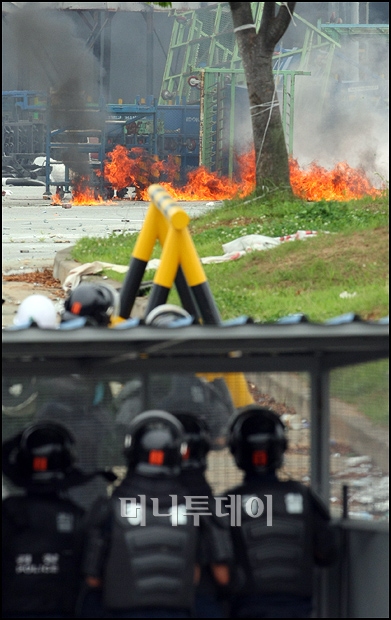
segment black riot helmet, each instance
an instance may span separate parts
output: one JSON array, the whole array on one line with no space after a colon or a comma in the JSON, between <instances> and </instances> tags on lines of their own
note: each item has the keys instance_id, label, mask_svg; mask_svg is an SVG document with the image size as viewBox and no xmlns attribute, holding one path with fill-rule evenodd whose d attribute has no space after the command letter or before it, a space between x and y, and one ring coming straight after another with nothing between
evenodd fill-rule
<instances>
[{"instance_id":1,"label":"black riot helmet","mask_svg":"<svg viewBox=\"0 0 391 620\"><path fill-rule=\"evenodd\" d=\"M187 447L182 459L182 470L196 470L205 471L207 465L206 458L211 446L211 442L207 423L205 419L199 415L186 411L175 411L171 411L182 424L185 432L185 439Z\"/></svg>"},{"instance_id":2,"label":"black riot helmet","mask_svg":"<svg viewBox=\"0 0 391 620\"><path fill-rule=\"evenodd\" d=\"M10 443L11 451L5 450L7 454L7 467L3 469L4 473L11 472L10 479L21 486L48 486L55 482L63 482L66 477L73 474L76 457L75 448L75 439L67 429L62 424L48 421L42 421L28 426Z\"/></svg>"},{"instance_id":3,"label":"black riot helmet","mask_svg":"<svg viewBox=\"0 0 391 620\"><path fill-rule=\"evenodd\" d=\"M150 410L139 414L133 419L128 428L125 440L124 453L129 469L146 476L166 476L179 475L181 466L182 456L186 449L183 426L175 417L166 411L158 410Z\"/></svg>"},{"instance_id":4,"label":"black riot helmet","mask_svg":"<svg viewBox=\"0 0 391 620\"><path fill-rule=\"evenodd\" d=\"M76 316L87 317L91 325L107 326L112 318L119 315L119 308L120 300L118 291L108 284L102 283L81 283L72 291L64 303L64 314L61 320L68 320Z\"/></svg>"},{"instance_id":5,"label":"black riot helmet","mask_svg":"<svg viewBox=\"0 0 391 620\"><path fill-rule=\"evenodd\" d=\"M284 453L287 448L287 440L285 434L285 427L279 416L274 411L255 405L250 405L241 409L232 416L229 425L229 446L238 467L248 473L254 472L259 474L273 472L282 466Z\"/></svg>"}]
</instances>

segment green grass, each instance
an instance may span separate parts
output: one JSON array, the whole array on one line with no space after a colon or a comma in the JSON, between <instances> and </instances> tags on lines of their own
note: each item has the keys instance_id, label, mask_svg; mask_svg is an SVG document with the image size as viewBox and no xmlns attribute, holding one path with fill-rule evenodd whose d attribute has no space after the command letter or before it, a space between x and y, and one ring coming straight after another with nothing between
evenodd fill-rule
<instances>
[{"instance_id":1,"label":"green grass","mask_svg":"<svg viewBox=\"0 0 391 620\"><path fill-rule=\"evenodd\" d=\"M191 221L189 228L199 257L223 255L223 244L245 235L256 234L277 237L294 233L298 230L317 230L319 235L304 241L288 242L270 250L251 253L236 261L203 266L206 276L222 318L227 319L244 314L258 321L272 321L292 313L303 313L311 320L320 322L346 312L353 312L365 319L375 319L387 315L389 294L388 283L388 192L376 200L368 198L357 201L308 203L280 192L276 192L264 197L232 201ZM129 264L138 235L124 232L111 234L105 238L84 238L78 241L73 251L73 258L82 263L97 260L125 265ZM151 258L159 258L161 254L160 244L156 242ZM168 302L176 303L180 301L173 286ZM122 282L125 276L107 270L107 275ZM152 280L156 272L146 270L143 280ZM352 296L345 298L339 296L345 292Z\"/></svg>"},{"instance_id":2,"label":"green grass","mask_svg":"<svg viewBox=\"0 0 391 620\"><path fill-rule=\"evenodd\" d=\"M263 322L274 321L289 314L303 313L312 321L320 322L351 311L365 319L379 319L389 313L389 285L388 192L374 201L370 198L357 201L328 203L324 202L308 203L276 191L267 197L227 202L221 207L191 221L189 228L199 256L204 257L224 254L222 245L241 236L257 234L275 237L294 233L298 230L317 230L319 235L304 241L288 242L270 250L251 253L236 261L204 266L205 273L217 306L223 319L246 315ZM388 425L388 360L350 367L331 373L331 395L358 406L359 410L380 425ZM97 260L125 265L129 264L138 234L113 233L105 238L84 238L77 242L72 257L82 263ZM174 286L167 301L181 304ZM106 275L121 281L126 277L108 269ZM157 242L150 258L159 258L162 250ZM149 270L144 273L144 280L153 280L156 271ZM344 291L352 295L345 298L340 296Z\"/></svg>"},{"instance_id":3,"label":"green grass","mask_svg":"<svg viewBox=\"0 0 391 620\"><path fill-rule=\"evenodd\" d=\"M377 362L349 367L341 370L335 371L331 373L330 389L331 396L339 398L345 402L358 406L359 410L372 420L376 424L383 426L388 426L389 422L389 360L382 360Z\"/></svg>"}]
</instances>

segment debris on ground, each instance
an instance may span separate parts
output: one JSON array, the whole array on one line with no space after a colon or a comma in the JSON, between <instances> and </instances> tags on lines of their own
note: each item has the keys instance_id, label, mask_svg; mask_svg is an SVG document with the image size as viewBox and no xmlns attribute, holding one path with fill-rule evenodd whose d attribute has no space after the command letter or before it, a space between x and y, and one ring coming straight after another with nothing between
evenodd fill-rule
<instances>
[{"instance_id":1,"label":"debris on ground","mask_svg":"<svg viewBox=\"0 0 391 620\"><path fill-rule=\"evenodd\" d=\"M285 415L290 416L294 416L296 412L295 408L289 406L284 403L278 402L271 396L269 394L261 393L254 384L250 382L248 385L250 393L253 398L255 403L260 406L267 408L273 409L274 412L281 416Z\"/></svg>"},{"instance_id":2,"label":"debris on ground","mask_svg":"<svg viewBox=\"0 0 391 620\"><path fill-rule=\"evenodd\" d=\"M65 293L62 288L60 280L54 278L53 273L51 269L46 268L42 270L37 270L33 272L11 274L2 276L2 281L15 282L22 282L44 286L49 288L58 289L58 295L65 297Z\"/></svg>"}]
</instances>

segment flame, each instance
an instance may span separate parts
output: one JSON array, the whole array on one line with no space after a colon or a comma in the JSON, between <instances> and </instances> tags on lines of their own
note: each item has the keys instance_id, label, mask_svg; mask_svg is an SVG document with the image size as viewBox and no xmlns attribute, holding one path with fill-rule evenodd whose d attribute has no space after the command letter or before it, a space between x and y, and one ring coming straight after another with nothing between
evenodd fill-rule
<instances>
[{"instance_id":1,"label":"flame","mask_svg":"<svg viewBox=\"0 0 391 620\"><path fill-rule=\"evenodd\" d=\"M78 177L72 181L72 197L71 201L70 201L72 205L97 205L101 204L105 202L100 195L97 196L94 190L90 185L90 179L87 177Z\"/></svg>"},{"instance_id":2,"label":"flame","mask_svg":"<svg viewBox=\"0 0 391 620\"><path fill-rule=\"evenodd\" d=\"M61 205L62 203L61 196L57 193L52 196L51 203L53 205Z\"/></svg>"},{"instance_id":3,"label":"flame","mask_svg":"<svg viewBox=\"0 0 391 620\"><path fill-rule=\"evenodd\" d=\"M237 158L237 181L228 177L221 177L202 166L188 174L188 181L185 187L179 188L172 187L170 183L161 183L174 199L191 201L200 200L221 200L232 199L236 197L244 197L251 193L255 187L255 164L254 153L249 152Z\"/></svg>"},{"instance_id":4,"label":"flame","mask_svg":"<svg viewBox=\"0 0 391 620\"><path fill-rule=\"evenodd\" d=\"M128 187L134 187L136 190L136 198L140 199L145 189L151 184L159 181L161 174L167 171L173 173L173 168L179 169L179 165L174 167L172 155L166 163L158 159L157 155L153 155L149 153L144 149L140 147L136 147L129 151L125 146L117 145L112 152L108 153L104 166L104 176L106 181L117 191Z\"/></svg>"},{"instance_id":5,"label":"flame","mask_svg":"<svg viewBox=\"0 0 391 620\"><path fill-rule=\"evenodd\" d=\"M90 187L90 179L87 177L79 177L71 182L72 190L72 200L66 201L73 205L98 205L105 202L101 196L96 196L94 189ZM60 206L64 203L62 196L57 193L52 196L51 205Z\"/></svg>"},{"instance_id":6,"label":"flame","mask_svg":"<svg viewBox=\"0 0 391 620\"><path fill-rule=\"evenodd\" d=\"M383 191L372 187L368 179L364 170L351 168L346 162L340 162L330 171L313 162L306 170L300 169L297 160L292 159L290 162L290 178L292 189L295 195L308 201L343 201L362 198L368 196L374 198L381 195Z\"/></svg>"},{"instance_id":7,"label":"flame","mask_svg":"<svg viewBox=\"0 0 391 620\"><path fill-rule=\"evenodd\" d=\"M124 146L118 145L107 157L104 167L104 179L117 191L127 187L135 187L137 200L149 200L147 189L153 183L161 184L175 200L191 201L200 200L225 200L249 195L255 188L255 155L253 150L236 157L236 170L234 178L220 176L215 172L211 172L202 166L188 173L187 182L183 187L179 187L180 169L180 158L170 155L164 162L140 147L129 150ZM354 169L344 162L337 164L334 169L329 171L314 162L306 169L301 169L296 159L291 159L289 163L291 184L294 194L305 200L312 201L326 200L341 201L361 198L365 196L376 197L381 195L383 191L372 187L363 169ZM78 202L73 204L87 204Z\"/></svg>"},{"instance_id":8,"label":"flame","mask_svg":"<svg viewBox=\"0 0 391 620\"><path fill-rule=\"evenodd\" d=\"M254 184L249 191L240 183L234 181L227 177L220 177L215 173L208 171L204 166L188 173L188 181L185 187L179 188L173 186L172 183L164 182L160 182L160 185L165 188L172 198L176 200L188 201L207 200L220 200L231 199L237 196L243 197L252 191ZM146 189L142 195L144 200L148 200L148 195Z\"/></svg>"}]
</instances>

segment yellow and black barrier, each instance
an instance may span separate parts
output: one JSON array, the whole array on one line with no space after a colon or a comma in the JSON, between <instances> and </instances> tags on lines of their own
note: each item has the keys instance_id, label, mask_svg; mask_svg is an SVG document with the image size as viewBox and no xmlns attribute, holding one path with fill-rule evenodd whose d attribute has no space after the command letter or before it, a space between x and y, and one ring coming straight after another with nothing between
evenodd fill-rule
<instances>
[{"instance_id":1,"label":"yellow and black barrier","mask_svg":"<svg viewBox=\"0 0 391 620\"><path fill-rule=\"evenodd\" d=\"M151 201L144 223L133 251L129 269L121 290L120 318L127 319L129 317L147 265L157 239L161 243L162 249L161 261L155 275L146 311L146 315L156 307L166 302L174 280L184 308L198 320L200 318L204 324L218 325L222 323L201 262L188 229L190 219L187 213L176 204L163 187L155 184L149 187L148 191ZM237 408L254 402L242 373L203 375L210 381L219 376L224 378Z\"/></svg>"},{"instance_id":2,"label":"yellow and black barrier","mask_svg":"<svg viewBox=\"0 0 391 620\"><path fill-rule=\"evenodd\" d=\"M201 263L187 227L190 219L187 213L179 207L164 189L158 185L151 185L148 191L151 201L143 227L138 237L132 256L128 271L121 289L120 300L120 317L125 319L129 317L147 265L152 253L156 240L160 242L162 249L161 262L154 278L154 283L148 303L147 313L155 307L165 303L174 281L177 287L179 295L184 306L196 319L201 318L205 324L220 324L220 316L212 295Z\"/></svg>"},{"instance_id":3,"label":"yellow and black barrier","mask_svg":"<svg viewBox=\"0 0 391 620\"><path fill-rule=\"evenodd\" d=\"M206 276L188 229L189 217L175 202L160 185L153 185L147 190L153 203L169 222L168 230L162 252L161 261L155 275L153 287L149 299L146 314L158 305L165 303L180 266L187 284L198 307L204 324L219 324L221 320L220 315L209 287Z\"/></svg>"},{"instance_id":4,"label":"yellow and black barrier","mask_svg":"<svg viewBox=\"0 0 391 620\"><path fill-rule=\"evenodd\" d=\"M167 195L163 197L161 210L152 202L148 210L143 227L138 237L132 256L128 271L121 289L120 317L124 319L128 318L134 303L148 262L151 256L156 240L158 240L163 248L169 225L180 227L187 226L190 219L187 213L175 205L170 197ZM187 285L181 268L179 268L175 280L178 291L185 309L198 319L199 313L193 298L187 289ZM164 189L155 185L154 188ZM168 196L170 202L166 201Z\"/></svg>"}]
</instances>

